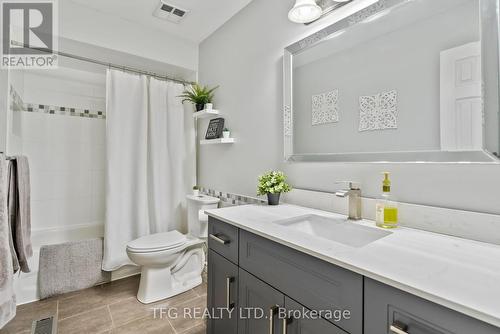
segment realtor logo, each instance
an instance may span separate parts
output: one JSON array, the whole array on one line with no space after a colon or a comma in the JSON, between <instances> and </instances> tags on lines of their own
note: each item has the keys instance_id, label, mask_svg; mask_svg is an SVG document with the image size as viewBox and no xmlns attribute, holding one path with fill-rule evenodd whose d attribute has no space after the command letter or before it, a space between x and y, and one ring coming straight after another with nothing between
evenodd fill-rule
<instances>
[{"instance_id":1,"label":"realtor logo","mask_svg":"<svg viewBox=\"0 0 500 334\"><path fill-rule=\"evenodd\" d=\"M56 68L58 59L57 54L57 3L53 0L39 0L23 1L1 0L2 34L2 51L1 68L19 69L34 68L41 69Z\"/></svg>"}]
</instances>

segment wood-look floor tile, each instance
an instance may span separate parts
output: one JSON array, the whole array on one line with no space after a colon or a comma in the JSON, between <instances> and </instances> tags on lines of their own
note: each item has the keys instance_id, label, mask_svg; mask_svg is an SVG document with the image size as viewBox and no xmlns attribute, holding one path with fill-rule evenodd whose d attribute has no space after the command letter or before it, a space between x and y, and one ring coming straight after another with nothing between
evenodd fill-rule
<instances>
[{"instance_id":1,"label":"wood-look floor tile","mask_svg":"<svg viewBox=\"0 0 500 334\"><path fill-rule=\"evenodd\" d=\"M1 334L17 334L31 331L32 323L35 320L46 318L51 316L55 316L57 312L57 299L52 298L44 300L18 306L16 312L15 318L11 321L2 329L0 331Z\"/></svg>"},{"instance_id":2,"label":"wood-look floor tile","mask_svg":"<svg viewBox=\"0 0 500 334\"><path fill-rule=\"evenodd\" d=\"M194 288L193 291L197 293L199 296L203 296L207 294L207 282L206 284L205 282L200 285Z\"/></svg>"},{"instance_id":3,"label":"wood-look floor tile","mask_svg":"<svg viewBox=\"0 0 500 334\"><path fill-rule=\"evenodd\" d=\"M135 277L131 277L91 288L83 290L68 297L64 298L59 298L59 319L64 319L92 309L101 307L121 301L136 296L138 289L138 284L139 280Z\"/></svg>"},{"instance_id":4,"label":"wood-look floor tile","mask_svg":"<svg viewBox=\"0 0 500 334\"><path fill-rule=\"evenodd\" d=\"M179 334L206 334L206 329L207 331L206 324L204 323L191 328L186 330Z\"/></svg>"},{"instance_id":5,"label":"wood-look floor tile","mask_svg":"<svg viewBox=\"0 0 500 334\"><path fill-rule=\"evenodd\" d=\"M170 322L174 328L176 332L180 333L187 330L203 324L205 319L188 316L184 317L183 315L188 314L194 316L197 314L199 315L203 313L204 309L206 306L206 296L202 296L178 305L172 307L177 308L177 314L180 315L176 318L170 319ZM186 308L190 309L189 313L184 312L185 307Z\"/></svg>"},{"instance_id":6,"label":"wood-look floor tile","mask_svg":"<svg viewBox=\"0 0 500 334\"><path fill-rule=\"evenodd\" d=\"M146 317L151 314L152 307L141 303L134 297L129 298L110 305L109 306L114 327L118 327L126 323L139 319Z\"/></svg>"},{"instance_id":7,"label":"wood-look floor tile","mask_svg":"<svg viewBox=\"0 0 500 334\"><path fill-rule=\"evenodd\" d=\"M99 287L94 287L82 291L81 293L73 295L70 297L59 300L59 319L62 320L69 317L94 309L102 307L107 305L103 290Z\"/></svg>"},{"instance_id":8,"label":"wood-look floor tile","mask_svg":"<svg viewBox=\"0 0 500 334\"><path fill-rule=\"evenodd\" d=\"M107 306L88 311L59 321L58 326L58 334L78 334L101 333L112 329L112 321Z\"/></svg>"},{"instance_id":9,"label":"wood-look floor tile","mask_svg":"<svg viewBox=\"0 0 500 334\"><path fill-rule=\"evenodd\" d=\"M195 299L200 296L193 290L189 290L185 292L170 298L153 303L152 302L152 307L173 307L187 302Z\"/></svg>"},{"instance_id":10,"label":"wood-look floor tile","mask_svg":"<svg viewBox=\"0 0 500 334\"><path fill-rule=\"evenodd\" d=\"M112 334L168 334L172 334L176 333L172 327L167 319L153 319L146 317L147 318L138 319L123 325L112 330Z\"/></svg>"},{"instance_id":11,"label":"wood-look floor tile","mask_svg":"<svg viewBox=\"0 0 500 334\"><path fill-rule=\"evenodd\" d=\"M140 275L134 276L104 284L102 285L103 293L107 303L111 304L115 302L137 296L139 285Z\"/></svg>"}]
</instances>

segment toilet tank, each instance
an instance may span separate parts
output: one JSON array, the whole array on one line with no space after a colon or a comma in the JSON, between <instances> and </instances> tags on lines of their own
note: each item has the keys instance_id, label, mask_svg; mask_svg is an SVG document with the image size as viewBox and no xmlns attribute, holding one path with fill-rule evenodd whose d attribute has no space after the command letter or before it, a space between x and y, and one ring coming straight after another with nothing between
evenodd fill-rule
<instances>
[{"instance_id":1,"label":"toilet tank","mask_svg":"<svg viewBox=\"0 0 500 334\"><path fill-rule=\"evenodd\" d=\"M188 227L188 233L192 236L199 238L207 238L208 234L208 216L204 212L205 210L218 208L219 198L203 195L187 195Z\"/></svg>"}]
</instances>

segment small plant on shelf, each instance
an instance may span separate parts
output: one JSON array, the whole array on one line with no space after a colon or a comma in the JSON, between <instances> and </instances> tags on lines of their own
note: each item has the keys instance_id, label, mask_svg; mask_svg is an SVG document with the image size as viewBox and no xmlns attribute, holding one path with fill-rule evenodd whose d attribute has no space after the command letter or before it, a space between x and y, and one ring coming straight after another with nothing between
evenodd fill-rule
<instances>
[{"instance_id":1,"label":"small plant on shelf","mask_svg":"<svg viewBox=\"0 0 500 334\"><path fill-rule=\"evenodd\" d=\"M225 129L224 127L222 134L224 139L225 138L230 138L230 131L227 127Z\"/></svg>"},{"instance_id":2,"label":"small plant on shelf","mask_svg":"<svg viewBox=\"0 0 500 334\"><path fill-rule=\"evenodd\" d=\"M218 86L211 88L207 86L202 86L196 83L187 88L179 97L183 99L182 102L183 103L187 101L195 105L196 111L200 111L203 110L206 104L212 104L214 97L214 92L218 87Z\"/></svg>"},{"instance_id":3,"label":"small plant on shelf","mask_svg":"<svg viewBox=\"0 0 500 334\"><path fill-rule=\"evenodd\" d=\"M192 189L193 189L193 195L195 196L199 196L199 190L200 190L199 186L195 185Z\"/></svg>"},{"instance_id":4,"label":"small plant on shelf","mask_svg":"<svg viewBox=\"0 0 500 334\"><path fill-rule=\"evenodd\" d=\"M257 192L258 195L267 195L269 205L278 205L279 203L280 194L288 192L292 190L292 188L286 181L286 177L284 173L280 171L271 171L263 175L259 176L259 182Z\"/></svg>"}]
</instances>

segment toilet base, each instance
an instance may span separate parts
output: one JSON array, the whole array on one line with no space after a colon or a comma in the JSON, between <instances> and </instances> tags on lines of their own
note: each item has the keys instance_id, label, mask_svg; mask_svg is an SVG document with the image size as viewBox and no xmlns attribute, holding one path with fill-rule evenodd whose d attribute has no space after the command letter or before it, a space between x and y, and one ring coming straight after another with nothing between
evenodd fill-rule
<instances>
[{"instance_id":1,"label":"toilet base","mask_svg":"<svg viewBox=\"0 0 500 334\"><path fill-rule=\"evenodd\" d=\"M161 300L166 299L187 291L201 284L202 283L202 279L201 275L182 282L183 283L177 282L171 273L171 268L147 268L143 267L141 271L141 275L138 293L137 294L137 298L141 303L146 304L152 303Z\"/></svg>"}]
</instances>

